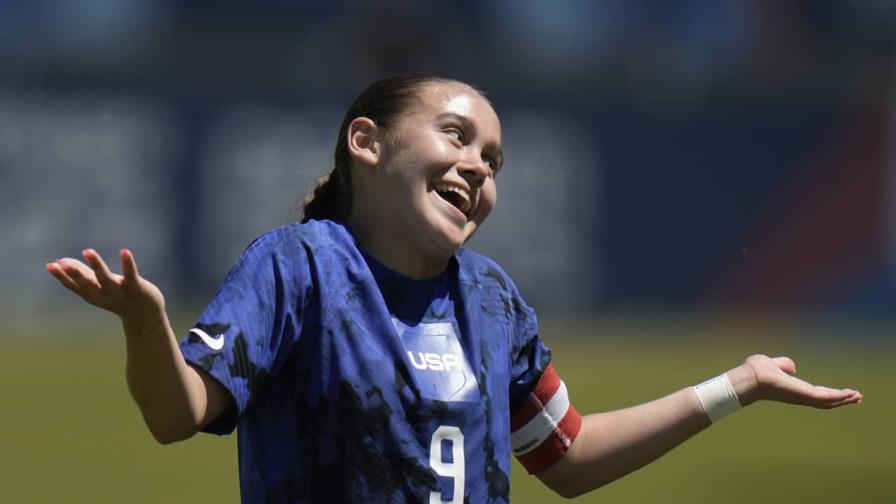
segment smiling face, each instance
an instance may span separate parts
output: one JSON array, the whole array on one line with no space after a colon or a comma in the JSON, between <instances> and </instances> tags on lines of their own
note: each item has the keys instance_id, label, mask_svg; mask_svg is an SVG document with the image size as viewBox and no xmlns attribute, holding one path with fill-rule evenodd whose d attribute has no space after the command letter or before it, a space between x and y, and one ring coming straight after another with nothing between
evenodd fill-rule
<instances>
[{"instance_id":1,"label":"smiling face","mask_svg":"<svg viewBox=\"0 0 896 504\"><path fill-rule=\"evenodd\" d=\"M495 175L502 161L500 121L490 105L476 90L457 82L434 82L422 85L408 109L393 120L385 129L380 127L373 134L378 140L369 163L358 163L353 191L355 201L350 224L364 248L387 266L413 277L423 278L438 274L461 245L471 237L489 214L496 202Z\"/></svg>"}]
</instances>

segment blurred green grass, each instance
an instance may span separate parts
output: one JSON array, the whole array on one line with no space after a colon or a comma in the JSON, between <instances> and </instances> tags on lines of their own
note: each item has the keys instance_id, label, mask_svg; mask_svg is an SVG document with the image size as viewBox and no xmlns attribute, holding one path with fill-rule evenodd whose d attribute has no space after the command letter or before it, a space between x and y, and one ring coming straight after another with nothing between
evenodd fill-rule
<instances>
[{"instance_id":1,"label":"blurred green grass","mask_svg":"<svg viewBox=\"0 0 896 504\"><path fill-rule=\"evenodd\" d=\"M866 328L849 325L823 331L813 325L722 321L703 319L621 317L586 325L543 324L544 337L554 350L554 362L569 388L574 405L582 412L609 410L648 400L702 380L734 365L750 353L787 354L797 360L799 375L813 382L859 389L867 395L865 405L831 411L822 411L762 402L727 418L639 472L581 498L577 502L647 503L740 502L896 503L894 421L896 410L891 401L896 351L885 328L880 335L856 339L848 337ZM152 440L127 392L124 377L124 346L114 323L77 320L55 326L24 324L6 328L0 338L0 397L4 398L0 421L0 479L4 502L181 503L238 501L235 436L221 437L201 435L185 443L161 447ZM514 463L511 501L518 504L562 501Z\"/></svg>"}]
</instances>

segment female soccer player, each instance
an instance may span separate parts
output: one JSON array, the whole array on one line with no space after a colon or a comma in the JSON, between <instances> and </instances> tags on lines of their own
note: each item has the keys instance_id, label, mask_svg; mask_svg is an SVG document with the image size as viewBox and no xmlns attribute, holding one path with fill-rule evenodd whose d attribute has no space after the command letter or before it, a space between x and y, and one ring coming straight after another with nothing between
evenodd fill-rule
<instances>
[{"instance_id":1,"label":"female soccer player","mask_svg":"<svg viewBox=\"0 0 896 504\"><path fill-rule=\"evenodd\" d=\"M163 444L186 439L198 432L228 433L238 426L241 494L244 502L508 502L511 451L539 479L564 497L585 493L645 465L740 406L764 399L827 408L862 402L858 391L815 386L795 378L792 360L755 355L715 379L633 408L581 417L572 406L537 330L536 317L507 275L493 262L462 247L492 210L496 200L496 176L502 165L500 122L488 99L465 83L434 77L395 77L374 83L359 96L346 115L337 138L334 169L306 199L304 222L283 226L259 237L244 252L193 329L178 343L167 317L162 292L139 274L134 256L126 249L120 252L121 274L113 274L95 250L83 251L85 261L65 257L46 265L50 274L88 302L119 315L127 340L127 382L152 434Z\"/></svg>"}]
</instances>

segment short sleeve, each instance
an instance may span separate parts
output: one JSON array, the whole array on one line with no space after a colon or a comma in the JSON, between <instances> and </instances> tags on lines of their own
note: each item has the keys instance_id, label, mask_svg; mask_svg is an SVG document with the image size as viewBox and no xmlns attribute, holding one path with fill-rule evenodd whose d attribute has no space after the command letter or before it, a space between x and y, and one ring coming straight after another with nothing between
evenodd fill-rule
<instances>
[{"instance_id":1,"label":"short sleeve","mask_svg":"<svg viewBox=\"0 0 896 504\"><path fill-rule=\"evenodd\" d=\"M539 336L534 311L523 303L521 299L515 299L513 305L517 307L514 325L514 341L511 366L512 379L510 393L511 417L511 449L526 471L533 474L547 470L563 457L579 433L582 423L582 418L570 402L565 383L560 379L551 361L551 352Z\"/></svg>"},{"instance_id":2,"label":"short sleeve","mask_svg":"<svg viewBox=\"0 0 896 504\"><path fill-rule=\"evenodd\" d=\"M551 361L551 350L544 344L539 336L536 314L522 299L517 292L513 304L516 308L515 317L511 326L512 330L510 402L512 414L522 406Z\"/></svg>"},{"instance_id":3,"label":"short sleeve","mask_svg":"<svg viewBox=\"0 0 896 504\"><path fill-rule=\"evenodd\" d=\"M219 434L232 432L239 417L250 405L269 375L276 374L301 334L302 316L310 285L307 254L298 239L285 227L261 236L248 247L228 274L216 294L195 325L182 340L180 347L186 361L205 371L222 384L231 394L237 409L225 413L206 427L204 431Z\"/></svg>"}]
</instances>

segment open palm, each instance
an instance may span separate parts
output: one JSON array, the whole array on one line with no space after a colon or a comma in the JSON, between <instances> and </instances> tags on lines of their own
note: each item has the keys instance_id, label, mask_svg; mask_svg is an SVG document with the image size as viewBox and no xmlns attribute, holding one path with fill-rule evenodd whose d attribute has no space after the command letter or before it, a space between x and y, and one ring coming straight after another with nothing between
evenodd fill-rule
<instances>
[{"instance_id":1,"label":"open palm","mask_svg":"<svg viewBox=\"0 0 896 504\"><path fill-rule=\"evenodd\" d=\"M111 272L102 257L93 248L82 251L86 263L74 258L62 258L46 264L46 268L62 285L75 293L88 303L115 313L123 319L158 313L165 305L163 293L156 286L139 275L135 259L132 253L126 249L120 251L121 275Z\"/></svg>"},{"instance_id":2,"label":"open palm","mask_svg":"<svg viewBox=\"0 0 896 504\"><path fill-rule=\"evenodd\" d=\"M743 366L752 376L755 381L751 391L741 396L741 400L745 405L761 399L828 409L848 404L857 404L862 402L864 396L859 392L848 388L840 389L812 384L796 377L796 365L789 357L770 357L763 355L752 355L746 359Z\"/></svg>"}]
</instances>

